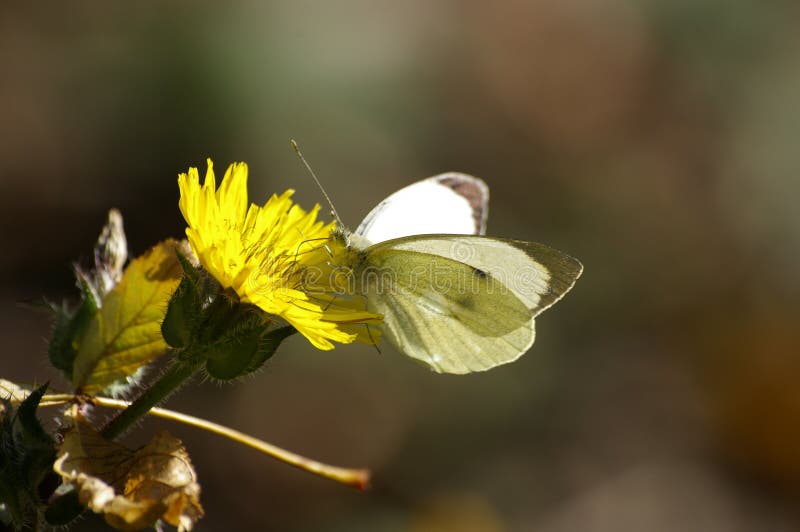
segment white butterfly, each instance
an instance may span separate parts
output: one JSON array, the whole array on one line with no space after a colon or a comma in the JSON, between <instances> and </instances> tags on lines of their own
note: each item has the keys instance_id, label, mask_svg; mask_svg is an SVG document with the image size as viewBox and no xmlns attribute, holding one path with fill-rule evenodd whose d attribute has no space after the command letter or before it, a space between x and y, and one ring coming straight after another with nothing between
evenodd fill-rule
<instances>
[{"instance_id":1,"label":"white butterfly","mask_svg":"<svg viewBox=\"0 0 800 532\"><path fill-rule=\"evenodd\" d=\"M437 372L461 374L485 370L514 361L530 348L535 338L534 318L570 290L582 271L582 265L576 259L542 244L483 236L488 212L488 187L481 179L459 173L446 173L417 182L394 193L372 210L353 233L341 228L334 237L347 248L345 263L352 273L356 293L366 297L368 309L383 315L382 331L385 338L401 352L428 365Z\"/></svg>"}]
</instances>

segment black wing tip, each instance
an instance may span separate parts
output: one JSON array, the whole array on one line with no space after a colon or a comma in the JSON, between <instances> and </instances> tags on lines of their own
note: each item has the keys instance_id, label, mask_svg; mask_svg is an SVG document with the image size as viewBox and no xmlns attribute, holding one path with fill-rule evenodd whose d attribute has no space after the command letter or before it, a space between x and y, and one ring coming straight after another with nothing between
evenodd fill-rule
<instances>
[{"instance_id":1,"label":"black wing tip","mask_svg":"<svg viewBox=\"0 0 800 532\"><path fill-rule=\"evenodd\" d=\"M584 266L582 262L576 258L566 253L561 252L563 256L565 261L571 264L573 268L572 273L573 278L573 282L580 278L584 271Z\"/></svg>"}]
</instances>

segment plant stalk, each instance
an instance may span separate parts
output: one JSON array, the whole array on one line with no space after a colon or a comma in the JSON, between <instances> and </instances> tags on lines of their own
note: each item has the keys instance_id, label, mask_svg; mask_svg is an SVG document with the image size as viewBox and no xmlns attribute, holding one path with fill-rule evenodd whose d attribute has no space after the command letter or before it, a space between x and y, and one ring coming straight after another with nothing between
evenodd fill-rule
<instances>
[{"instance_id":1,"label":"plant stalk","mask_svg":"<svg viewBox=\"0 0 800 532\"><path fill-rule=\"evenodd\" d=\"M133 424L180 387L185 382L190 378L201 368L203 360L196 362L176 362L148 389L125 409L112 419L102 431L102 435L111 441L122 434Z\"/></svg>"}]
</instances>

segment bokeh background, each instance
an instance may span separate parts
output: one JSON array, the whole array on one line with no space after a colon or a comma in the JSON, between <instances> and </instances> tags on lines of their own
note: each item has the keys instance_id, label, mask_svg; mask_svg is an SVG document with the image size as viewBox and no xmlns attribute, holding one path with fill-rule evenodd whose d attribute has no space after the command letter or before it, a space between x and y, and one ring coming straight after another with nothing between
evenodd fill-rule
<instances>
[{"instance_id":1,"label":"bokeh background","mask_svg":"<svg viewBox=\"0 0 800 532\"><path fill-rule=\"evenodd\" d=\"M383 197L414 180L452 169L481 176L491 185L490 234L545 242L582 259L587 270L573 292L539 320L536 347L518 362L484 374L458 377L434 375L386 347L382 354L358 345L319 353L298 336L289 340L261 372L232 386L196 382L171 399L168 406L224 423L321 460L374 469L374 488L361 494L193 429L146 420L131 443L165 426L185 441L201 478L206 515L198 530L379 531L796 531L800 488L800 267L800 104L800 4L789 0L652 0L325 2L295 2L3 3L0 9L0 324L0 377L21 381L61 380L45 363L49 318L30 306L44 295L53 300L74 295L70 263L87 259L108 207L121 208L134 254L165 237L183 235L175 174L212 156L219 169L238 159L250 163L253 200L292 186L305 206L323 200L288 145L295 137L351 228ZM89 518L77 530L103 528Z\"/></svg>"}]
</instances>

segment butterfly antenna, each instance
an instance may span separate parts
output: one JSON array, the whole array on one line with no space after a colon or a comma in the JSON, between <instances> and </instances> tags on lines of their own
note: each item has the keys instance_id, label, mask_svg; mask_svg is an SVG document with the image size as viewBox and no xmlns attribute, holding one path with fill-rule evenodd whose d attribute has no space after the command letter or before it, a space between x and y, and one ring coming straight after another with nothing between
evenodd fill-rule
<instances>
[{"instance_id":1,"label":"butterfly antenna","mask_svg":"<svg viewBox=\"0 0 800 532\"><path fill-rule=\"evenodd\" d=\"M295 140L291 139L290 141L293 148L296 153L308 171L325 198L331 208L331 212L340 227L345 227L335 208L332 201L307 161L302 154Z\"/></svg>"}]
</instances>

